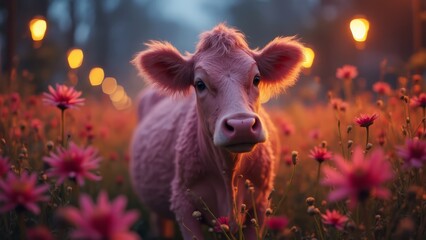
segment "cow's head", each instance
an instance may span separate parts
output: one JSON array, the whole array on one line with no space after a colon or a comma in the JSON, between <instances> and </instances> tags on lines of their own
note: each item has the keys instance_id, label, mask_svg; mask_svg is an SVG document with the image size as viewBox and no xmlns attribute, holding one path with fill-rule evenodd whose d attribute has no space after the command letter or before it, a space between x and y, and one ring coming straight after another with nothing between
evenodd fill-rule
<instances>
[{"instance_id":1,"label":"cow's head","mask_svg":"<svg viewBox=\"0 0 426 240\"><path fill-rule=\"evenodd\" d=\"M134 62L143 76L149 81L165 91L173 94L181 92L186 93L193 87L196 91L198 114L202 128L212 139L216 146L225 148L232 152L250 152L256 144L265 141L267 137L258 113L260 103L271 96L279 93L288 86L293 84L299 72L303 57L302 46L296 41L291 38L276 38L260 50L250 50L243 35L236 30L221 24L212 30L201 34L200 41L194 54L181 55L171 44L163 42L152 42L147 44L148 49L139 53Z\"/></svg>"}]
</instances>

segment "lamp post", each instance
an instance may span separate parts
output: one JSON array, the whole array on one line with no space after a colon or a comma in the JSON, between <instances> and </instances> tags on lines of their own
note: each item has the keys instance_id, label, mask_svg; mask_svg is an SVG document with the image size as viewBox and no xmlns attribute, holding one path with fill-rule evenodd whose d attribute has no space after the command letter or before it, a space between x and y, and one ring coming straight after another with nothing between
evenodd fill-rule
<instances>
[{"instance_id":1,"label":"lamp post","mask_svg":"<svg viewBox=\"0 0 426 240\"><path fill-rule=\"evenodd\" d=\"M307 75L311 74L310 73L310 70L312 66L315 57L315 53L313 49L308 47L304 47L303 51L304 57L304 61L302 62L303 72Z\"/></svg>"},{"instance_id":2,"label":"lamp post","mask_svg":"<svg viewBox=\"0 0 426 240\"><path fill-rule=\"evenodd\" d=\"M364 49L366 40L368 35L369 27L370 26L369 22L366 18L362 17L358 17L353 19L352 19L349 26L357 48L360 49Z\"/></svg>"},{"instance_id":3,"label":"lamp post","mask_svg":"<svg viewBox=\"0 0 426 240\"><path fill-rule=\"evenodd\" d=\"M44 39L47 28L47 23L45 19L43 17L37 16L38 17L34 17L29 23L29 28L31 33L31 37L34 42L34 47L37 48L41 46L41 41Z\"/></svg>"}]
</instances>

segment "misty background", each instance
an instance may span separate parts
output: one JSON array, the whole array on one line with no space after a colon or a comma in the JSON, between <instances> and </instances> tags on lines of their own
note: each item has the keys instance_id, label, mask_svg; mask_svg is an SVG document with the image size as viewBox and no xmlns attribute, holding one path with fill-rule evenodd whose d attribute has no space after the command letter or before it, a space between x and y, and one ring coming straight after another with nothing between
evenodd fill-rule
<instances>
[{"instance_id":1,"label":"misty background","mask_svg":"<svg viewBox=\"0 0 426 240\"><path fill-rule=\"evenodd\" d=\"M410 74L410 69L407 65L411 56L415 51L413 44L413 22L411 1L402 0L213 0L45 0L2 0L0 4L0 48L2 72L7 71L7 55L10 39L13 39L13 61L19 72L30 72L34 78L28 84L33 84L37 92L44 91L48 84L67 82L69 68L66 59L68 49L77 47L84 51L84 63L77 71L78 80L77 89L89 89L88 74L91 68L99 66L105 70L105 76L115 77L119 83L125 87L129 95L134 97L144 86L135 69L130 63L134 55L145 48L144 43L152 39L169 41L182 52L193 52L200 33L222 22L239 29L245 34L251 48L262 47L275 37L296 35L305 45L314 49L316 55L312 68L302 74L298 85L308 87L303 89L322 87L322 91L326 91L334 86L336 68L348 63L357 66L364 86L367 87L380 78L380 63L387 58L386 79L395 85L397 76ZM349 28L349 21L360 14L370 20L370 29L364 50L357 50ZM34 48L28 26L29 20L38 15L45 17L48 25L46 35L40 47ZM15 20L11 29L10 15L11 9L15 9ZM303 94L300 86L296 94ZM96 95L96 91L90 90Z\"/></svg>"}]
</instances>

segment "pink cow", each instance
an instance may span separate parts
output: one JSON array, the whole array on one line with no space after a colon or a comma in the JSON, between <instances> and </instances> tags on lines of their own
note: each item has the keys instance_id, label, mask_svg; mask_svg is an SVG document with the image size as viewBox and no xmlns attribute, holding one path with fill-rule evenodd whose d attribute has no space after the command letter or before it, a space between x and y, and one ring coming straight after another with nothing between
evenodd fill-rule
<instances>
[{"instance_id":1,"label":"pink cow","mask_svg":"<svg viewBox=\"0 0 426 240\"><path fill-rule=\"evenodd\" d=\"M211 220L224 216L229 218L230 232L238 231L238 223L245 225L244 232L245 239L256 239L255 226L250 221L256 211L258 218L257 224L261 229L268 204L268 197L273 187L275 165L278 160L279 146L274 125L260 104L268 97L279 93L288 86L294 84L303 60L302 46L292 38L276 38L260 50L251 50L245 40L244 35L235 29L220 24L210 31L201 34L195 53L182 55L170 43L153 41L147 44L148 49L139 53L134 61L142 76L154 85L143 92L140 101L139 111L140 121L132 139L130 169L134 188L146 206L163 216L173 217L178 221L184 239L204 239L201 226L202 222L214 227ZM240 214L240 207L243 203L247 208L247 214ZM200 211L203 220L192 216L194 211ZM254 204L250 195L254 189Z\"/></svg>"}]
</instances>

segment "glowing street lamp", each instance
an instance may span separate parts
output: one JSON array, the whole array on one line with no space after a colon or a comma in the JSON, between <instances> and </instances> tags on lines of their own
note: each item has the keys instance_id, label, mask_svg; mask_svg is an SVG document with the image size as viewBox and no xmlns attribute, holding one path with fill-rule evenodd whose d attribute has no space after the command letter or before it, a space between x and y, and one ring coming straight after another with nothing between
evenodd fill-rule
<instances>
[{"instance_id":1,"label":"glowing street lamp","mask_svg":"<svg viewBox=\"0 0 426 240\"><path fill-rule=\"evenodd\" d=\"M104 71L103 69L99 67L94 67L96 68L92 68L89 74L89 79L90 83L92 86L96 86L101 85L103 80L104 80Z\"/></svg>"},{"instance_id":2,"label":"glowing street lamp","mask_svg":"<svg viewBox=\"0 0 426 240\"><path fill-rule=\"evenodd\" d=\"M352 33L353 37L356 42L361 42L361 43L366 41L369 29L369 22L367 19L360 17L362 18L355 18L351 20L350 25L350 29Z\"/></svg>"},{"instance_id":3,"label":"glowing street lamp","mask_svg":"<svg viewBox=\"0 0 426 240\"><path fill-rule=\"evenodd\" d=\"M315 54L312 48L306 47L305 47L303 51L304 57L304 62L302 64L303 67L307 69L311 68L312 65L315 57Z\"/></svg>"},{"instance_id":4,"label":"glowing street lamp","mask_svg":"<svg viewBox=\"0 0 426 240\"><path fill-rule=\"evenodd\" d=\"M45 20L41 17L36 17L32 19L29 24L29 27L33 41L40 41L44 38L47 28L47 24Z\"/></svg>"},{"instance_id":5,"label":"glowing street lamp","mask_svg":"<svg viewBox=\"0 0 426 240\"><path fill-rule=\"evenodd\" d=\"M80 49L73 49L69 51L67 61L68 59L68 63L71 69L75 69L80 67L82 64L84 56L83 51Z\"/></svg>"}]
</instances>

